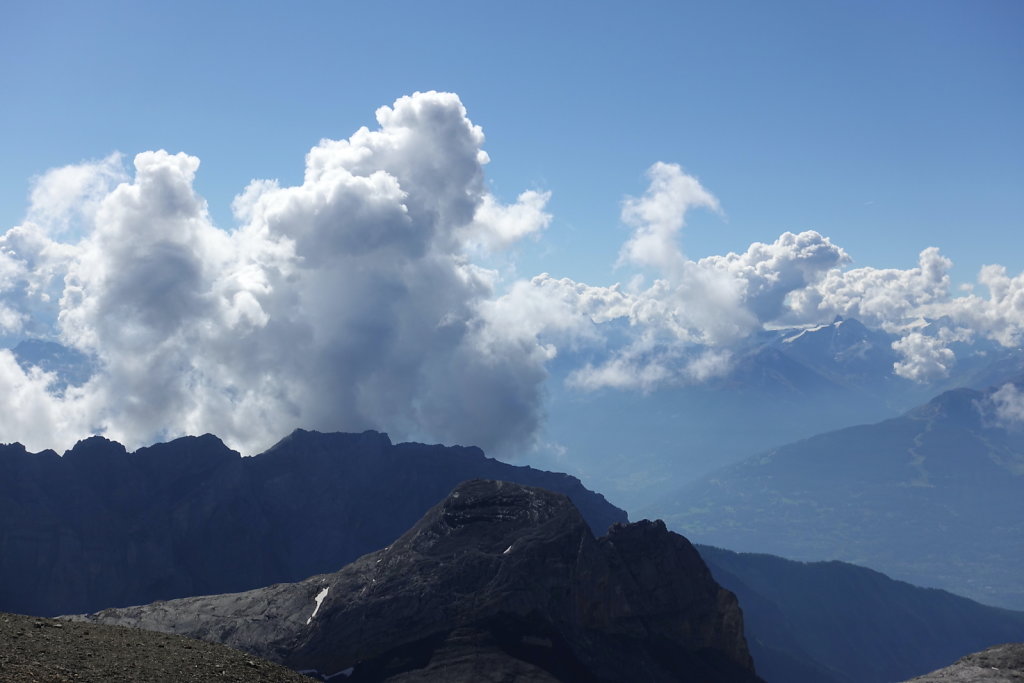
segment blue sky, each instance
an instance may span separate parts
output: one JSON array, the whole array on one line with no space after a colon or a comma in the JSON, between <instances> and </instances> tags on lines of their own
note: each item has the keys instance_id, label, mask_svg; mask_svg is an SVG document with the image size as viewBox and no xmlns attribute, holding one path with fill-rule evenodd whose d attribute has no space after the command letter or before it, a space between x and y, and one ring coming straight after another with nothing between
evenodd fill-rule
<instances>
[{"instance_id":1,"label":"blue sky","mask_svg":"<svg viewBox=\"0 0 1024 683\"><path fill-rule=\"evenodd\" d=\"M341 138L372 122L374 109L414 90L456 91L487 136L488 176L497 195L509 200L524 187L550 190L553 222L541 241L520 247L518 273L548 272L608 284L619 277L611 268L626 232L617 218L623 195L643 192L645 168L657 160L679 163L719 198L725 214L693 213L682 240L690 257L741 250L753 241L769 241L785 230L816 229L847 249L857 265L909 267L924 246L936 245L955 262L954 278L972 281L980 264L998 260L1015 273L1024 268L1024 163L1024 9L1019 2L425 3L88 3L42 2L8 4L0 30L0 142L0 227L11 227L23 219L30 177L66 163L158 148L187 152L203 159L196 183L219 225L231 226L230 200L252 178L301 179L303 154L322 137Z\"/></svg>"},{"instance_id":2,"label":"blue sky","mask_svg":"<svg viewBox=\"0 0 1024 683\"><path fill-rule=\"evenodd\" d=\"M96 372L88 384L63 392L48 375L21 366L5 348L0 349L0 439L59 449L94 431L136 446L186 433L214 432L245 453L263 449L292 428L387 430L395 437L478 445L507 456L564 445L543 443L550 396L604 392L625 399L726 376L760 330L854 317L896 335L894 373L919 384L951 378L960 348L979 340L1013 349L1024 341L1024 6L1019 2L858 2L468 3L8 2L0 30L0 348L29 337L57 340L94 358ZM946 321L922 334L922 319Z\"/></svg>"}]
</instances>

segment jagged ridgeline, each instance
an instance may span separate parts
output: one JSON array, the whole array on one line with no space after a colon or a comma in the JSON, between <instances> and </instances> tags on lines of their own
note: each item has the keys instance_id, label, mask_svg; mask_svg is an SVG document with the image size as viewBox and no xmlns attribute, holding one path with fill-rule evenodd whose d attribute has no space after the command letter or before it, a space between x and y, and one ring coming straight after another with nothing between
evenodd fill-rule
<instances>
[{"instance_id":1,"label":"jagged ridgeline","mask_svg":"<svg viewBox=\"0 0 1024 683\"><path fill-rule=\"evenodd\" d=\"M187 596L246 590L334 570L398 537L461 481L475 478L504 479L567 494L598 536L615 522L625 522L627 515L568 475L509 465L488 458L476 447L446 447L410 443L394 444L382 433L330 434L298 430L261 455L243 458L212 435L182 438L129 453L120 444L96 436L82 441L61 457L51 451L29 453L19 444L0 446L0 610L44 616L85 612Z\"/></svg>"}]
</instances>

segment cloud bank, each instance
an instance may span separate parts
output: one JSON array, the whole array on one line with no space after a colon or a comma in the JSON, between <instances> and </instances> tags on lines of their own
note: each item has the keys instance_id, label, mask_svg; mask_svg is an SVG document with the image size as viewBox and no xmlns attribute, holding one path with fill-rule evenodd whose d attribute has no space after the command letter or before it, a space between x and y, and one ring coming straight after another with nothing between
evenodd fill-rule
<instances>
[{"instance_id":1,"label":"cloud bank","mask_svg":"<svg viewBox=\"0 0 1024 683\"><path fill-rule=\"evenodd\" d=\"M665 386L701 382L730 373L733 357L759 330L819 325L841 315L899 335L892 348L901 358L892 367L893 374L922 383L947 377L957 360L951 345L985 339L1016 348L1024 341L1024 274L1012 277L999 265L983 267L977 282L988 290L988 296L951 294L949 272L953 264L934 246L921 251L917 266L907 269L848 268L851 258L843 249L815 231L782 234L773 243L752 243L745 252L708 256L695 261L684 256L678 236L687 212L695 207L719 211L719 201L677 165L658 163L649 170L650 186L644 197L625 199L621 219L634 231L620 252L619 265L633 265L655 278L648 286L639 275L626 286L599 287L543 275L514 287L494 304L495 316L541 343L553 339L572 342L599 340L605 352L599 362L588 362L570 375L569 382L581 389L613 388L652 391ZM533 318L524 323L520 311L531 307ZM629 331L623 336L612 324L617 322ZM617 330L614 335L600 333L601 327Z\"/></svg>"},{"instance_id":2,"label":"cloud bank","mask_svg":"<svg viewBox=\"0 0 1024 683\"><path fill-rule=\"evenodd\" d=\"M65 447L89 433L104 433L134 446L187 433L215 432L243 452L264 448L294 427L334 430L382 429L400 437L475 444L509 455L529 445L540 425L548 362L557 355L583 359L568 378L579 391L606 388L653 391L667 385L700 382L729 373L736 352L764 328L813 325L843 314L899 334L895 373L919 382L942 377L957 363L951 345L985 337L1007 346L1020 345L1024 328L1024 275L1011 277L1000 266L987 266L978 277L989 296L950 294L950 261L930 246L911 269L852 268L848 253L818 232L785 233L770 243L754 243L744 252L690 259L682 248L686 215L693 210L721 211L719 199L676 164L654 163L645 194L623 200L621 221L632 230L615 264L626 284L594 285L546 274L511 282L476 264L549 227L548 192L526 191L505 205L486 189L484 135L453 93L415 93L377 111L377 129L360 128L346 140L323 140L307 154L303 183L288 188L272 180L253 180L232 203L238 226L228 231L215 226L193 185L200 159L160 150L137 154L128 173L121 156L55 169L35 179L25 222L0 234L0 336L52 338L93 358L97 371L85 385L63 388L55 375L20 365L7 349L0 352L0 440L21 440L31 448ZM943 321L925 329L922 319Z\"/></svg>"}]
</instances>

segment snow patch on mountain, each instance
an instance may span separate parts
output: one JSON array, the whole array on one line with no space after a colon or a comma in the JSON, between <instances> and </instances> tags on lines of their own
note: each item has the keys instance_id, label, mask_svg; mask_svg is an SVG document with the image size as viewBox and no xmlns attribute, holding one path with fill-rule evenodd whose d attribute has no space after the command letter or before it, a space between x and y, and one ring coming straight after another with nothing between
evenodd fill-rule
<instances>
[{"instance_id":1,"label":"snow patch on mountain","mask_svg":"<svg viewBox=\"0 0 1024 683\"><path fill-rule=\"evenodd\" d=\"M323 601L326 597L329 591L329 586L324 588L315 596L315 606L313 612L307 620L305 624L309 625L317 614Z\"/></svg>"}]
</instances>

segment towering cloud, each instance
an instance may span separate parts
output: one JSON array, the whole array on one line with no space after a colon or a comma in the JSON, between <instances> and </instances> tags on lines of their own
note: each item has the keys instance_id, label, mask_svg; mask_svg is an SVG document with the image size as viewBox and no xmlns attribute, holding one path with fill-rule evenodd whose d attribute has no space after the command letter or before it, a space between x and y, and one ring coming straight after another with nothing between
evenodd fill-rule
<instances>
[{"instance_id":1,"label":"towering cloud","mask_svg":"<svg viewBox=\"0 0 1024 683\"><path fill-rule=\"evenodd\" d=\"M509 207L485 191L483 137L454 94L425 93L404 98L377 112L379 130L361 129L348 140L324 140L308 154L304 183L293 188L256 180L234 201L241 227L230 233L212 226L204 200L192 189L199 159L160 151L137 154L131 180L112 169L117 159L52 171L38 182L27 222L5 234L0 279L8 303L0 318L10 330L20 329L19 317L51 305L53 335L96 358L100 369L88 384L59 396L46 390L53 378L36 371L23 372L8 354L0 358L4 399L48 409L3 410L3 434L41 447L61 445L97 429L134 444L187 432L215 431L243 449L263 446L295 426L329 429L382 428L403 435L479 444L491 448L518 446L531 437L539 420L539 393L546 356L533 346L490 333L481 307L491 299L494 274L472 265L467 253L499 248L547 226L546 193L527 192Z\"/></svg>"},{"instance_id":2,"label":"towering cloud","mask_svg":"<svg viewBox=\"0 0 1024 683\"><path fill-rule=\"evenodd\" d=\"M718 200L706 190L697 179L684 173L678 165L657 162L647 172L650 182L649 189L642 198L628 198L623 205L621 220L634 229L633 236L622 246L619 262L654 268L662 272L672 272L684 266L685 259L679 245L678 234L685 223L685 214L692 208L702 207L719 210Z\"/></svg>"},{"instance_id":3,"label":"towering cloud","mask_svg":"<svg viewBox=\"0 0 1024 683\"><path fill-rule=\"evenodd\" d=\"M215 432L243 451L260 449L296 426L320 429L386 429L399 437L471 443L510 454L530 443L540 422L547 363L557 355L581 354L569 383L582 390L606 387L652 391L666 384L700 382L728 373L736 353L763 327L812 325L845 314L900 334L895 372L920 382L943 376L957 362L951 344L987 337L1006 345L1020 344L1024 327L1024 275L1012 277L998 265L984 268L979 280L990 296L950 295L950 261L930 246L910 270L850 268L847 252L817 232L785 233L770 243L753 243L745 252L691 259L684 254L682 233L689 210L720 210L719 201L676 164L654 163L646 193L623 201L621 220L632 230L616 263L627 284L593 285L545 274L510 283L476 263L549 226L548 192L528 191L506 205L486 190L484 137L454 94L415 93L377 111L377 129L362 128L345 140L324 140L308 153L303 183L289 188L271 180L254 180L233 201L238 227L228 231L215 226L194 187L198 158L154 150L136 155L130 174L119 156L51 171L36 179L25 221L0 235L0 337L12 343L23 337L54 338L92 358L97 371L86 384L65 388L56 376L18 363L10 351L0 350L0 440L24 440L31 448L64 447L97 430L132 445L186 433Z\"/></svg>"}]
</instances>

